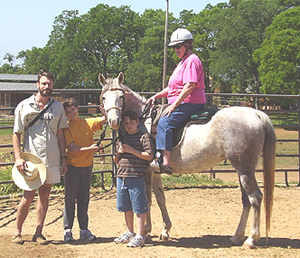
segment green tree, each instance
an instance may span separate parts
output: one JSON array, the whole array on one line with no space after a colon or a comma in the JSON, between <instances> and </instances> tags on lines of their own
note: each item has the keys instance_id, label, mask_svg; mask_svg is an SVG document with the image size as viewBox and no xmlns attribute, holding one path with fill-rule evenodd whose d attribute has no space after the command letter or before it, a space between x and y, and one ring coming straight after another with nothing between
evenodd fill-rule
<instances>
[{"instance_id":1,"label":"green tree","mask_svg":"<svg viewBox=\"0 0 300 258\"><path fill-rule=\"evenodd\" d=\"M4 63L0 68L0 73L12 74L17 73L24 73L24 70L21 65L17 64L18 65L14 65L16 58L15 56L9 53L6 53L3 59L4 60L5 60L9 63Z\"/></svg>"},{"instance_id":2,"label":"green tree","mask_svg":"<svg viewBox=\"0 0 300 258\"><path fill-rule=\"evenodd\" d=\"M23 59L24 61L24 67L27 73L32 74L37 74L39 70L43 69L43 70L47 71L51 71L48 69L50 68L49 55L46 48L41 48L33 47L31 50L21 51L18 54L18 58Z\"/></svg>"},{"instance_id":3,"label":"green tree","mask_svg":"<svg viewBox=\"0 0 300 258\"><path fill-rule=\"evenodd\" d=\"M244 92L250 82L253 83L255 93L259 93L260 82L258 75L258 64L254 61L253 56L254 51L259 48L264 39L265 33L265 28L270 25L274 16L278 11L278 5L277 1L271 0L236 0L229 2L228 8L222 10L219 14L214 32L215 34L215 43L216 51L212 52L212 56L211 71L214 76L214 79L226 85L230 84L232 92Z\"/></svg>"},{"instance_id":4,"label":"green tree","mask_svg":"<svg viewBox=\"0 0 300 258\"><path fill-rule=\"evenodd\" d=\"M259 69L260 77L262 84L261 90L263 93L284 94L299 94L300 84L300 7L294 7L296 8L291 8L283 12L276 16L272 24L266 29L266 37L261 46L261 48L256 51L254 56L256 61L260 63Z\"/></svg>"},{"instance_id":5,"label":"green tree","mask_svg":"<svg viewBox=\"0 0 300 258\"><path fill-rule=\"evenodd\" d=\"M223 9L227 7L227 3L221 3L215 6L207 5L205 9L198 14L194 15L188 23L189 24L188 29L192 32L194 39L194 52L198 55L202 62L204 68L205 78L206 92L210 92L212 89L208 86L210 86L210 78L212 75L210 70L210 66L212 61L211 54L216 50L215 43L215 25L219 17L220 13Z\"/></svg>"},{"instance_id":6,"label":"green tree","mask_svg":"<svg viewBox=\"0 0 300 258\"><path fill-rule=\"evenodd\" d=\"M165 20L165 12L160 9L158 10L148 9L142 14L141 18L142 24L145 29L145 33L143 37L140 41L140 46L138 51L134 54L134 58L128 67L125 72L125 78L126 82L130 88L136 91L160 91L162 87L162 83L164 51L164 42ZM176 20L172 14L169 14L169 19L170 23L169 34L177 27ZM168 62L167 66L168 70L167 74L171 74L171 73L175 66L175 64L172 58L168 58ZM168 49L168 57L172 56L172 50Z\"/></svg>"},{"instance_id":7,"label":"green tree","mask_svg":"<svg viewBox=\"0 0 300 258\"><path fill-rule=\"evenodd\" d=\"M65 36L65 32L68 22L78 16L78 11L63 11L62 14L54 18L53 30L49 36L49 40L45 47L41 48L33 47L31 50L21 51L18 54L18 58L23 59L24 65L23 65L27 73L37 74L39 70L44 69L42 70L50 71L59 78L61 78L61 74L64 73L62 66L59 62L64 59L59 57L62 55L64 43L66 42ZM56 82L56 88L62 88L66 85L63 83Z\"/></svg>"},{"instance_id":8,"label":"green tree","mask_svg":"<svg viewBox=\"0 0 300 258\"><path fill-rule=\"evenodd\" d=\"M138 47L142 31L139 21L139 15L132 11L126 6L121 6L120 8L112 7L102 4L100 4L90 10L87 14L69 21L64 31L64 35L65 39L61 49L61 53L57 61L62 67L63 75L59 79L65 78L64 81L68 81L67 87L82 87L91 88L98 87L97 78L98 73L100 72L106 75L117 74L127 66L133 58L132 53L136 52Z\"/></svg>"}]
</instances>

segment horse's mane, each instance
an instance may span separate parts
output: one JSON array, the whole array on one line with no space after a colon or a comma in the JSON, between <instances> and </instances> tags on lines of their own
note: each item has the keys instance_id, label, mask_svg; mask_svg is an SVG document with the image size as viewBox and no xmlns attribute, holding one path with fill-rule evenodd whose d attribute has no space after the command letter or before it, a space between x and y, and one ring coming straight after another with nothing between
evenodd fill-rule
<instances>
[{"instance_id":1,"label":"horse's mane","mask_svg":"<svg viewBox=\"0 0 300 258\"><path fill-rule=\"evenodd\" d=\"M114 83L114 79L112 78L107 78L106 80L106 84L103 86L101 96L102 98L102 96L105 92L109 90L109 91L118 90L124 90L118 85L120 84Z\"/></svg>"},{"instance_id":2,"label":"horse's mane","mask_svg":"<svg viewBox=\"0 0 300 258\"><path fill-rule=\"evenodd\" d=\"M138 102L142 102L140 103L144 104L146 103L146 99L138 93L132 90L127 86L123 84L121 84L115 83L114 79L112 78L107 78L106 80L107 82L103 88L102 91L100 98L106 91L122 90L125 94L132 94L136 100Z\"/></svg>"},{"instance_id":3,"label":"horse's mane","mask_svg":"<svg viewBox=\"0 0 300 258\"><path fill-rule=\"evenodd\" d=\"M142 103L144 104L146 103L146 99L138 93L130 89L128 86L121 84L121 88L122 86L125 93L131 93L137 101Z\"/></svg>"}]
</instances>

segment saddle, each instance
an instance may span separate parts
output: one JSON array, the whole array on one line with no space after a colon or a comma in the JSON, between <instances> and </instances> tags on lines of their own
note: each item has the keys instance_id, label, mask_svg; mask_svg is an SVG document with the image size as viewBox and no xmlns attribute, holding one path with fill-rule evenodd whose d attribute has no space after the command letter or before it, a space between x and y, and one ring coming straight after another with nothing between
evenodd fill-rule
<instances>
[{"instance_id":1,"label":"saddle","mask_svg":"<svg viewBox=\"0 0 300 258\"><path fill-rule=\"evenodd\" d=\"M200 124L205 124L210 121L213 116L214 115L220 110L216 108L208 108L210 109L200 110L193 114L183 122L181 126L173 130L174 137L173 146L174 148L180 141L182 137L184 131L188 122L190 125L191 123ZM163 112L169 104L165 104L163 105L156 105L152 108L151 115L151 122L152 120L151 129L151 134L156 134L156 128L158 124L158 122Z\"/></svg>"}]
</instances>

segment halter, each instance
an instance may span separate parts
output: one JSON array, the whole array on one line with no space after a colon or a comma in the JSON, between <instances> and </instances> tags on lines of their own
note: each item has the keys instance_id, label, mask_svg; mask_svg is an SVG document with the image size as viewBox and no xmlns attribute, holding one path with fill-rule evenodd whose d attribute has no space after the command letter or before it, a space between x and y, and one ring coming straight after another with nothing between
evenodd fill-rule
<instances>
[{"instance_id":1,"label":"halter","mask_svg":"<svg viewBox=\"0 0 300 258\"><path fill-rule=\"evenodd\" d=\"M98 146L100 146L100 144L105 137L106 135L106 130L108 123L106 121L104 129L101 134L99 141L97 143ZM107 109L106 112L110 111L108 110L116 109L120 111L122 114L122 109L124 108L125 104L125 97L123 100L123 106L121 107L114 106ZM111 143L110 143L100 148L99 150L102 149L104 149L112 145L119 140L120 136L117 136ZM118 91L116 90L122 91L125 95L125 93L129 93L131 92L127 92L120 88L113 88L115 89L110 89L110 91ZM108 92L108 87L106 90L102 92L102 96L107 90ZM120 135L120 133L118 134Z\"/></svg>"},{"instance_id":2,"label":"halter","mask_svg":"<svg viewBox=\"0 0 300 258\"><path fill-rule=\"evenodd\" d=\"M118 109L116 110L122 111L122 110L124 106L123 104L123 107L119 107L115 106L111 107L105 111L107 112L113 109ZM125 102L124 103L125 105Z\"/></svg>"}]
</instances>

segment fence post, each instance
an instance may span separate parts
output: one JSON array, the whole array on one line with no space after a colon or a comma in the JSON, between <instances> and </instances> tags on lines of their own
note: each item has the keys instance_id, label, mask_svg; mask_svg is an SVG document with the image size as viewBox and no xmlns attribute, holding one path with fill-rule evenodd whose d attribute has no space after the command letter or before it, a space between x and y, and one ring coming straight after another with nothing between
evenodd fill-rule
<instances>
[{"instance_id":1,"label":"fence post","mask_svg":"<svg viewBox=\"0 0 300 258\"><path fill-rule=\"evenodd\" d=\"M296 186L300 186L300 95L298 95L298 104L297 108L298 114L298 165L299 163L298 172L299 177L298 181L298 185Z\"/></svg>"}]
</instances>

